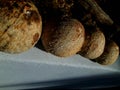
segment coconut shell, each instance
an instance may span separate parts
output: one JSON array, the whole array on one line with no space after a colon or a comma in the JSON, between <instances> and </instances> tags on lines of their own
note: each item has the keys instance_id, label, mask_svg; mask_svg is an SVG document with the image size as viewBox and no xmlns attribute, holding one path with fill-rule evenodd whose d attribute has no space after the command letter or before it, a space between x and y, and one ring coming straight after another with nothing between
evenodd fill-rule
<instances>
[{"instance_id":1,"label":"coconut shell","mask_svg":"<svg viewBox=\"0 0 120 90\"><path fill-rule=\"evenodd\" d=\"M68 19L70 20L57 21L53 21L53 20L46 23L45 27L43 28L42 41L44 47L46 51L47 51L57 56L63 57L67 57L75 54L79 51L80 51L82 46L84 42L85 36L85 31L83 26L78 20L74 19Z\"/></svg>"},{"instance_id":2,"label":"coconut shell","mask_svg":"<svg viewBox=\"0 0 120 90\"><path fill-rule=\"evenodd\" d=\"M113 41L108 41L106 44L105 49L102 55L95 60L97 62L100 64L105 65L110 65L114 63L115 63L118 58L119 54L119 46Z\"/></svg>"},{"instance_id":3,"label":"coconut shell","mask_svg":"<svg viewBox=\"0 0 120 90\"><path fill-rule=\"evenodd\" d=\"M37 42L39 39L41 35L42 27L42 19L36 7L31 1L27 0L0 0L0 51L6 52L9 53L20 53L28 50L34 46Z\"/></svg>"},{"instance_id":4,"label":"coconut shell","mask_svg":"<svg viewBox=\"0 0 120 90\"><path fill-rule=\"evenodd\" d=\"M86 36L85 42L83 46L81 52L80 50L79 54L89 59L94 59L98 57L103 53L105 45L105 37L102 31L101 32L99 28L94 29L96 30L86 31L86 35L85 38Z\"/></svg>"}]
</instances>

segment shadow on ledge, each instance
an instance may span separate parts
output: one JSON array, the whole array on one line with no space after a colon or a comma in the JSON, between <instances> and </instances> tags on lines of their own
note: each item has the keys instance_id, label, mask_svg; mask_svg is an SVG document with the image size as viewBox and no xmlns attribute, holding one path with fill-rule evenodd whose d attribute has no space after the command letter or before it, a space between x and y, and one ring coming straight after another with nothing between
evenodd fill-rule
<instances>
[{"instance_id":1,"label":"shadow on ledge","mask_svg":"<svg viewBox=\"0 0 120 90\"><path fill-rule=\"evenodd\" d=\"M45 51L45 50L42 43L41 39L38 39L40 40L36 43L35 47L43 51Z\"/></svg>"}]
</instances>

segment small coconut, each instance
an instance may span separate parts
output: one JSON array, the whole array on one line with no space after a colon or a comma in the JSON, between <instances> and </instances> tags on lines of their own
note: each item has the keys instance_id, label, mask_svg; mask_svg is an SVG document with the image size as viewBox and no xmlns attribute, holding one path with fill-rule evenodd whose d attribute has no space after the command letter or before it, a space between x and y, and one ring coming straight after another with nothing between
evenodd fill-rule
<instances>
[{"instance_id":1,"label":"small coconut","mask_svg":"<svg viewBox=\"0 0 120 90\"><path fill-rule=\"evenodd\" d=\"M85 42L80 52L78 53L81 55L89 59L94 59L98 57L103 53L105 45L105 37L102 31L101 32L99 28L95 28L95 30L92 30L86 31Z\"/></svg>"},{"instance_id":2,"label":"small coconut","mask_svg":"<svg viewBox=\"0 0 120 90\"><path fill-rule=\"evenodd\" d=\"M57 56L63 57L67 57L75 54L79 51L81 50L81 48L83 45L85 37L85 31L83 26L81 22L75 19L69 19L65 20L57 21L52 20L47 22L44 27L43 30L42 37L42 41L43 45L46 50L47 51Z\"/></svg>"},{"instance_id":3,"label":"small coconut","mask_svg":"<svg viewBox=\"0 0 120 90\"><path fill-rule=\"evenodd\" d=\"M107 41L105 48L105 49L102 55L96 59L94 60L100 64L105 65L110 65L114 63L115 63L118 58L119 54L119 46L113 41Z\"/></svg>"}]
</instances>

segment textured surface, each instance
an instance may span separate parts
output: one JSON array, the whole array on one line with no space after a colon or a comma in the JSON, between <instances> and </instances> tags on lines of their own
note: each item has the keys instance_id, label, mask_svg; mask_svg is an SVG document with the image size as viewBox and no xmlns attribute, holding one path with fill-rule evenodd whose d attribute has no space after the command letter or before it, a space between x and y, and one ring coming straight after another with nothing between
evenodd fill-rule
<instances>
[{"instance_id":1,"label":"textured surface","mask_svg":"<svg viewBox=\"0 0 120 90\"><path fill-rule=\"evenodd\" d=\"M113 41L108 41L110 42L106 44L105 49L102 55L96 59L97 62L104 65L109 65L114 63L117 59L119 55L119 46Z\"/></svg>"},{"instance_id":2,"label":"textured surface","mask_svg":"<svg viewBox=\"0 0 120 90\"><path fill-rule=\"evenodd\" d=\"M87 58L92 59L94 59L98 57L103 53L105 45L106 42L105 37L103 33L103 32L100 31L99 28L95 28L97 29L94 31L86 31L86 37L85 42L83 46L81 52L80 50L80 54Z\"/></svg>"},{"instance_id":3,"label":"textured surface","mask_svg":"<svg viewBox=\"0 0 120 90\"><path fill-rule=\"evenodd\" d=\"M42 22L41 17L37 9L32 2L30 2L27 0L21 1L23 2L16 0L0 0L0 51L3 51L9 53L19 53L27 50L34 46L38 40L41 35Z\"/></svg>"},{"instance_id":4,"label":"textured surface","mask_svg":"<svg viewBox=\"0 0 120 90\"><path fill-rule=\"evenodd\" d=\"M50 21L48 24L46 24L44 29L43 30L42 38L43 46L45 47L46 51L53 53L55 55L62 57L66 57L71 56L75 54L79 51L80 51L82 46L84 42L85 37L85 33L83 25L77 20L75 19L68 19L70 20L62 21L61 22L56 24L56 22L52 22L54 23L52 25Z\"/></svg>"}]
</instances>

